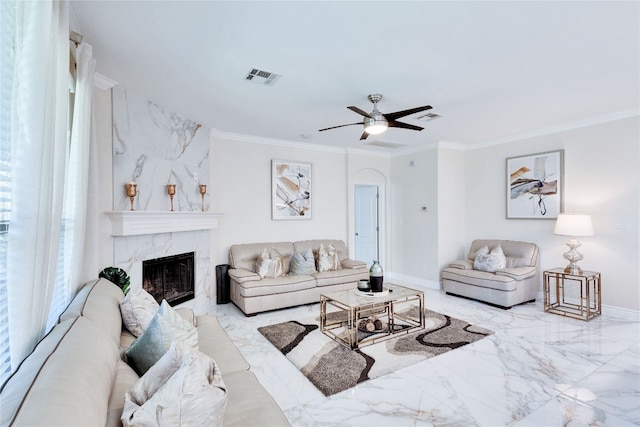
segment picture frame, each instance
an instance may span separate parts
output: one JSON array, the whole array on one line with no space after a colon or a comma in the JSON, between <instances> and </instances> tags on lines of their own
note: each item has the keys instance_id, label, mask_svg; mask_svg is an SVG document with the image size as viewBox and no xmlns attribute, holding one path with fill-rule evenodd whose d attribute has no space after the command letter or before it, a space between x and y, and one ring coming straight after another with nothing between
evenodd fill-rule
<instances>
[{"instance_id":1,"label":"picture frame","mask_svg":"<svg viewBox=\"0 0 640 427\"><path fill-rule=\"evenodd\" d=\"M273 159L272 162L272 220L308 220L312 218L312 167L311 163Z\"/></svg>"},{"instance_id":2,"label":"picture frame","mask_svg":"<svg viewBox=\"0 0 640 427\"><path fill-rule=\"evenodd\" d=\"M564 150L551 151L507 158L506 163L506 219L556 219L563 210L564 158Z\"/></svg>"}]
</instances>

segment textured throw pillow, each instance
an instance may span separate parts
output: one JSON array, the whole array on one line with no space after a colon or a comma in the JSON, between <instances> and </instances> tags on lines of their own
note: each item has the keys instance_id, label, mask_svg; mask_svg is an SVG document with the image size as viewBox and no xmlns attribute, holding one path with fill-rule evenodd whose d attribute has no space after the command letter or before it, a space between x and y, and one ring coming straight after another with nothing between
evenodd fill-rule
<instances>
[{"instance_id":1,"label":"textured throw pillow","mask_svg":"<svg viewBox=\"0 0 640 427\"><path fill-rule=\"evenodd\" d=\"M309 275L316 272L315 259L314 255L310 247L304 253L295 251L292 256L290 266L289 275Z\"/></svg>"},{"instance_id":2,"label":"textured throw pillow","mask_svg":"<svg viewBox=\"0 0 640 427\"><path fill-rule=\"evenodd\" d=\"M260 276L262 278L272 278L285 276L284 264L281 255L275 248L267 249L265 248L258 257L256 263L256 271Z\"/></svg>"},{"instance_id":3,"label":"textured throw pillow","mask_svg":"<svg viewBox=\"0 0 640 427\"><path fill-rule=\"evenodd\" d=\"M164 300L163 300L156 314L151 321L146 329L131 345L126 351L127 361L139 375L142 375L165 354L174 339L182 340L186 345L193 349L198 349L198 338L196 329L193 325L186 321Z\"/></svg>"},{"instance_id":4,"label":"textured throw pillow","mask_svg":"<svg viewBox=\"0 0 640 427\"><path fill-rule=\"evenodd\" d=\"M318 253L318 271L323 272L339 270L342 268L341 265L336 248L333 244L329 244L327 248L323 245L325 244L321 244Z\"/></svg>"},{"instance_id":5,"label":"textured throw pillow","mask_svg":"<svg viewBox=\"0 0 640 427\"><path fill-rule=\"evenodd\" d=\"M498 270L506 268L506 258L500 245L498 245L489 252L486 246L477 251L475 260L474 261L474 269L487 272L494 272Z\"/></svg>"},{"instance_id":6,"label":"textured throw pillow","mask_svg":"<svg viewBox=\"0 0 640 427\"><path fill-rule=\"evenodd\" d=\"M216 363L208 356L196 350L191 349L179 340L174 340L166 354L142 376L125 396L124 408L121 419L124 427L135 426L221 426L227 399L227 391Z\"/></svg>"},{"instance_id":7,"label":"textured throw pillow","mask_svg":"<svg viewBox=\"0 0 640 427\"><path fill-rule=\"evenodd\" d=\"M120 304L120 309L124 325L131 333L137 337L141 335L148 325L160 306L155 299L147 292L143 288L131 289Z\"/></svg>"}]
</instances>

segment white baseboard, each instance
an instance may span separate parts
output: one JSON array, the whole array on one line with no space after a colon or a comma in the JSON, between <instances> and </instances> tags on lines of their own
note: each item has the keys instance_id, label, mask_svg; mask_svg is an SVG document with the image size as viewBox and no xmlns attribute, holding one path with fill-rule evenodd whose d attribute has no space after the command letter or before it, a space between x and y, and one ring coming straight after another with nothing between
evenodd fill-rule
<instances>
[{"instance_id":1,"label":"white baseboard","mask_svg":"<svg viewBox=\"0 0 640 427\"><path fill-rule=\"evenodd\" d=\"M385 279L387 279L391 282L403 286L433 290L441 290L441 284L437 281L429 280L413 276L406 275L395 273L387 273Z\"/></svg>"},{"instance_id":2,"label":"white baseboard","mask_svg":"<svg viewBox=\"0 0 640 427\"><path fill-rule=\"evenodd\" d=\"M610 305L602 304L602 317L608 316L622 318L628 320L636 321L640 321L640 311L638 311L620 307ZM569 298L565 298L566 301L573 304L579 304L579 299ZM544 299L543 292L538 292L536 299L542 303L543 303Z\"/></svg>"}]
</instances>

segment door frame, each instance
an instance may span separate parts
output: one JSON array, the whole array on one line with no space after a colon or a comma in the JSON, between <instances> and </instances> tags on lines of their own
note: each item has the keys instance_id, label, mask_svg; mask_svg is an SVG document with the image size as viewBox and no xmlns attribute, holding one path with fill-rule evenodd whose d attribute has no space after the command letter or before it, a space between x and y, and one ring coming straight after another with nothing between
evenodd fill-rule
<instances>
[{"instance_id":1,"label":"door frame","mask_svg":"<svg viewBox=\"0 0 640 427\"><path fill-rule=\"evenodd\" d=\"M377 234L378 238L377 241L379 258L378 261L384 267L386 263L386 208L385 185L380 183L372 182L359 182L353 182L353 197L351 209L352 211L354 228L351 237L355 245L355 235L357 228L357 222L355 204L356 203L355 199L356 187L361 186L377 187L378 191L378 199L377 203L378 217L377 215L379 229ZM360 260L368 263L371 260ZM354 248L354 256L355 254L355 247Z\"/></svg>"}]
</instances>

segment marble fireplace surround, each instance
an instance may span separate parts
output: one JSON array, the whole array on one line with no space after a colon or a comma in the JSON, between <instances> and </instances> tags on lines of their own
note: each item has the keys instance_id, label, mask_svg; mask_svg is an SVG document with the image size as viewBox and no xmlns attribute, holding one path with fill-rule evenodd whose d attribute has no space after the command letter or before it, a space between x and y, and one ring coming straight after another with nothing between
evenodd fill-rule
<instances>
[{"instance_id":1,"label":"marble fireplace surround","mask_svg":"<svg viewBox=\"0 0 640 427\"><path fill-rule=\"evenodd\" d=\"M111 221L111 231L114 247L114 265L125 270L130 276L132 289L142 287L142 261L190 252L195 252L194 260L195 266L195 298L179 305L192 308L197 315L215 310L214 272L211 263L211 251L210 230L218 228L218 219L222 214L209 212L197 212L117 211L119 212L106 212Z\"/></svg>"}]
</instances>

